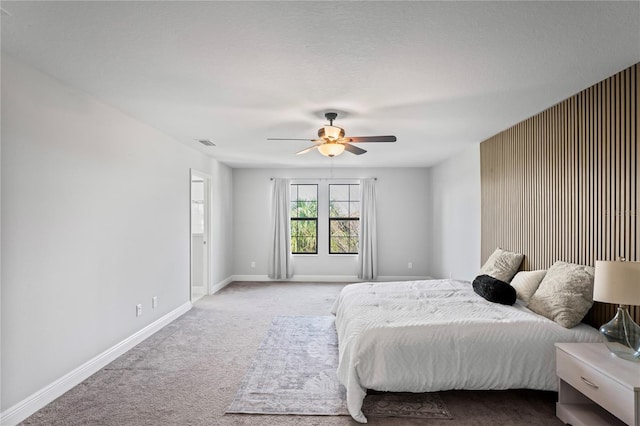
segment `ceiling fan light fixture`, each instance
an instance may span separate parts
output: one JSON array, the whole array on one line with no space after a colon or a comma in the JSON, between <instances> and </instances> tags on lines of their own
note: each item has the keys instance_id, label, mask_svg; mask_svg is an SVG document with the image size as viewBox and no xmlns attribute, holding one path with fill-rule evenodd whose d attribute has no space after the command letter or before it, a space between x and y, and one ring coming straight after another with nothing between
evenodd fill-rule
<instances>
[{"instance_id":1,"label":"ceiling fan light fixture","mask_svg":"<svg viewBox=\"0 0 640 426\"><path fill-rule=\"evenodd\" d=\"M340 143L328 142L318 146L318 151L323 155L328 157L332 157L337 156L343 153L345 149L344 145Z\"/></svg>"},{"instance_id":2,"label":"ceiling fan light fixture","mask_svg":"<svg viewBox=\"0 0 640 426\"><path fill-rule=\"evenodd\" d=\"M319 139L294 139L268 138L268 140L303 140L313 142L313 145L296 153L296 155L305 154L316 149L323 155L329 157L334 157L342 154L345 150L355 155L361 155L368 151L351 144L357 143L384 142L396 142L396 136L351 136L344 139L345 131L342 127L333 126L333 122L337 117L337 112L326 112L325 117L330 123L321 127L318 131L318 135Z\"/></svg>"},{"instance_id":3,"label":"ceiling fan light fixture","mask_svg":"<svg viewBox=\"0 0 640 426\"><path fill-rule=\"evenodd\" d=\"M340 138L344 137L345 133L344 129L336 126L327 125L319 129L318 133L318 137L333 141L334 141Z\"/></svg>"}]
</instances>

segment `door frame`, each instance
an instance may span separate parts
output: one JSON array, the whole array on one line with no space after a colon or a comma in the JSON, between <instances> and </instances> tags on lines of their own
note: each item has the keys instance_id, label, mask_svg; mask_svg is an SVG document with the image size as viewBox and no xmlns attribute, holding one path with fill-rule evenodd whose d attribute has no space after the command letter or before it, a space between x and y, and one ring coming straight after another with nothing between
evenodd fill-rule
<instances>
[{"instance_id":1,"label":"door frame","mask_svg":"<svg viewBox=\"0 0 640 426\"><path fill-rule=\"evenodd\" d=\"M189 289L190 301L194 303L193 284L193 271L192 226L193 190L192 184L194 177L201 178L204 182L204 186L203 191L204 199L203 203L204 207L204 218L203 241L204 245L203 256L203 281L205 295L209 295L211 287L211 243L211 190L212 176L193 168L190 168L189 179Z\"/></svg>"}]
</instances>

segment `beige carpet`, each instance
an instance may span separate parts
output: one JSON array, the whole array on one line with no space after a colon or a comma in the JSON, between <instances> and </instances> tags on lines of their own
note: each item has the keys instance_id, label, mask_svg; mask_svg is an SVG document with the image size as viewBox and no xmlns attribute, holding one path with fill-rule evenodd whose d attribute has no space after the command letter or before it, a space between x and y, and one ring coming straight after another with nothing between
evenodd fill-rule
<instances>
[{"instance_id":1,"label":"beige carpet","mask_svg":"<svg viewBox=\"0 0 640 426\"><path fill-rule=\"evenodd\" d=\"M233 283L215 295L202 298L193 309L25 421L29 425L248 425L254 426L335 425L355 425L349 416L297 416L225 414L273 319L280 315L327 315L343 284L325 283L259 283ZM391 418L369 418L370 425L435 425L439 426L500 425L563 425L555 416L555 392L507 391L485 392L456 391L440 393L455 420Z\"/></svg>"}]
</instances>

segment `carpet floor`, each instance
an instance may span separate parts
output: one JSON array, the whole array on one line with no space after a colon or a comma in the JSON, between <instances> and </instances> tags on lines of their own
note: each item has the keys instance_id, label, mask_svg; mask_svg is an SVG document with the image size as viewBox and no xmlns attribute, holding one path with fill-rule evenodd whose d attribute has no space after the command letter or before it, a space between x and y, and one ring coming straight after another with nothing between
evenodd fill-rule
<instances>
[{"instance_id":1,"label":"carpet floor","mask_svg":"<svg viewBox=\"0 0 640 426\"><path fill-rule=\"evenodd\" d=\"M324 425L356 425L349 416L318 416L225 414L274 318L280 315L327 315L332 304L344 284L326 283L241 282L231 284L213 296L202 297L192 310L140 344L23 422L27 425L257 425L263 426ZM369 418L369 425L444 425L448 426L491 425L549 425L562 426L555 416L556 393L522 390L504 391L452 391L439 393L455 420L392 418Z\"/></svg>"}]
</instances>

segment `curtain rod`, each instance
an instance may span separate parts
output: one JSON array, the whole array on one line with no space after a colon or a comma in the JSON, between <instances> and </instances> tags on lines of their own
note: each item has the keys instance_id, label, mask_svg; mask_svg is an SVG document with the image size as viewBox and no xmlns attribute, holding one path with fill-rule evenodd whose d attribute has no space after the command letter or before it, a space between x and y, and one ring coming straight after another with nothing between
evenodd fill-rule
<instances>
[{"instance_id":1,"label":"curtain rod","mask_svg":"<svg viewBox=\"0 0 640 426\"><path fill-rule=\"evenodd\" d=\"M289 178L287 179L294 180L311 180L315 181L334 180L354 180L367 179L365 178L344 177L335 177L333 178ZM276 178L272 177L271 176L270 180L274 180ZM377 177L373 177L373 179L377 181Z\"/></svg>"}]
</instances>

